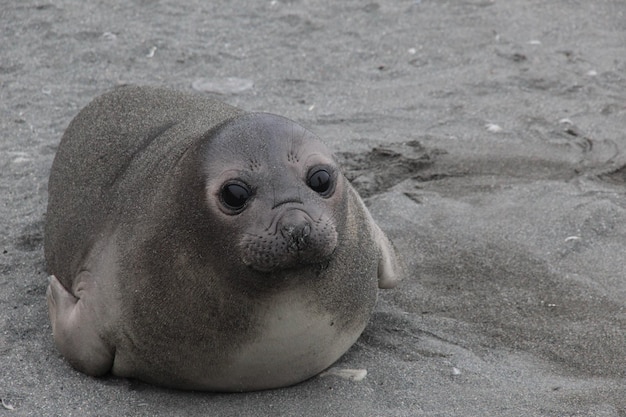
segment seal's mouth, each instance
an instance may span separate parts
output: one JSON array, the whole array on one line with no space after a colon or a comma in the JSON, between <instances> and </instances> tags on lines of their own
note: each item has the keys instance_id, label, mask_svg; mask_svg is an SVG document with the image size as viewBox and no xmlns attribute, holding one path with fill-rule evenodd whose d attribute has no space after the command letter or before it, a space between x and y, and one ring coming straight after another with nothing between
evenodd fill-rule
<instances>
[{"instance_id":1,"label":"seal's mouth","mask_svg":"<svg viewBox=\"0 0 626 417\"><path fill-rule=\"evenodd\" d=\"M299 250L289 251L286 255L274 258L256 259L252 259L244 255L242 258L245 265L249 268L258 272L271 273L283 270L292 270L312 267L318 267L324 270L330 263L337 247L333 247L328 253L320 254L313 256L305 250Z\"/></svg>"},{"instance_id":2,"label":"seal's mouth","mask_svg":"<svg viewBox=\"0 0 626 417\"><path fill-rule=\"evenodd\" d=\"M270 273L280 270L306 268L315 265L327 265L331 260L336 250L337 242L336 233L333 228L332 233L326 233L322 236L311 236L312 230L293 231L282 233L277 233L270 236L263 236L247 237L240 247L242 261L248 267L256 271Z\"/></svg>"}]
</instances>

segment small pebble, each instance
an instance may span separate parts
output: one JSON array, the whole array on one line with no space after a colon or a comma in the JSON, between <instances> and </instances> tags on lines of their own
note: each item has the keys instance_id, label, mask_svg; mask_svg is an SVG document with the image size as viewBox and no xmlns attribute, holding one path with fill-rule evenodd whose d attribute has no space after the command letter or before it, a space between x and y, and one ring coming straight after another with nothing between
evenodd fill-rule
<instances>
[{"instance_id":1,"label":"small pebble","mask_svg":"<svg viewBox=\"0 0 626 417\"><path fill-rule=\"evenodd\" d=\"M321 373L319 377L323 377L331 375L346 379L353 381L362 381L366 377L367 373L367 369L344 369L333 368Z\"/></svg>"},{"instance_id":2,"label":"small pebble","mask_svg":"<svg viewBox=\"0 0 626 417\"><path fill-rule=\"evenodd\" d=\"M485 125L487 131L494 133L501 132L503 129L499 125L491 123L489 123Z\"/></svg>"},{"instance_id":3,"label":"small pebble","mask_svg":"<svg viewBox=\"0 0 626 417\"><path fill-rule=\"evenodd\" d=\"M3 397L1 400L2 407L3 406L6 410L13 411L15 409L13 405L9 404Z\"/></svg>"},{"instance_id":4,"label":"small pebble","mask_svg":"<svg viewBox=\"0 0 626 417\"><path fill-rule=\"evenodd\" d=\"M117 37L118 36L111 32L104 32L101 37L105 40L108 41L112 41L116 39Z\"/></svg>"}]
</instances>

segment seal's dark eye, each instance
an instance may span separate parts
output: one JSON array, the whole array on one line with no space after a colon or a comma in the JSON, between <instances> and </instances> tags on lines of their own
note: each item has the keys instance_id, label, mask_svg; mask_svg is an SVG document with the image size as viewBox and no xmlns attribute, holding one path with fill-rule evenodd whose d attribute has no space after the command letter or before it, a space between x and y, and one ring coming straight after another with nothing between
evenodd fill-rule
<instances>
[{"instance_id":1,"label":"seal's dark eye","mask_svg":"<svg viewBox=\"0 0 626 417\"><path fill-rule=\"evenodd\" d=\"M235 183L231 183L223 186L221 193L221 198L222 202L228 209L236 211L243 209L246 203L251 196L251 192L246 186L239 184Z\"/></svg>"},{"instance_id":2,"label":"seal's dark eye","mask_svg":"<svg viewBox=\"0 0 626 417\"><path fill-rule=\"evenodd\" d=\"M323 195L327 194L331 190L332 180L331 174L327 170L323 169L318 169L309 174L308 180L308 184L311 189L320 194Z\"/></svg>"}]
</instances>

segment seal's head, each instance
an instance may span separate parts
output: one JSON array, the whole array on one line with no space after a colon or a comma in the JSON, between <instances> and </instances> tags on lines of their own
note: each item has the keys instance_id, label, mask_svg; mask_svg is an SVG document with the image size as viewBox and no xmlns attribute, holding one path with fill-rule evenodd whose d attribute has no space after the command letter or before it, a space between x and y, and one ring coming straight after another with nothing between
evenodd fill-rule
<instances>
[{"instance_id":1,"label":"seal's head","mask_svg":"<svg viewBox=\"0 0 626 417\"><path fill-rule=\"evenodd\" d=\"M267 272L326 262L333 253L338 243L338 236L334 216L343 198L344 179L331 153L323 143L309 131L289 120L282 117L263 113L248 114L222 126L212 139L207 150L211 156L211 163L205 166L207 204L213 215L219 218L222 225L229 224L228 230L237 234L235 251L242 263L256 271Z\"/></svg>"}]
</instances>

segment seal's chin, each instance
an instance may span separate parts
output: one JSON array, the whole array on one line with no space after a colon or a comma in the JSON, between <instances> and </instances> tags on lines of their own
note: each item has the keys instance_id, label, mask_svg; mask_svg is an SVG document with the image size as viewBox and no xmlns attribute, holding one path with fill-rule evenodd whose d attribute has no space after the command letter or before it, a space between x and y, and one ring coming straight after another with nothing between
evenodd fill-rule
<instances>
[{"instance_id":1,"label":"seal's chin","mask_svg":"<svg viewBox=\"0 0 626 417\"><path fill-rule=\"evenodd\" d=\"M289 253L284 256L251 257L249 253L244 253L242 259L244 264L253 270L264 273L273 273L285 270L293 270L301 268L308 268L317 266L321 269L327 267L331 260L336 247L334 247L327 253L316 253L314 257L304 251L297 251Z\"/></svg>"}]
</instances>

